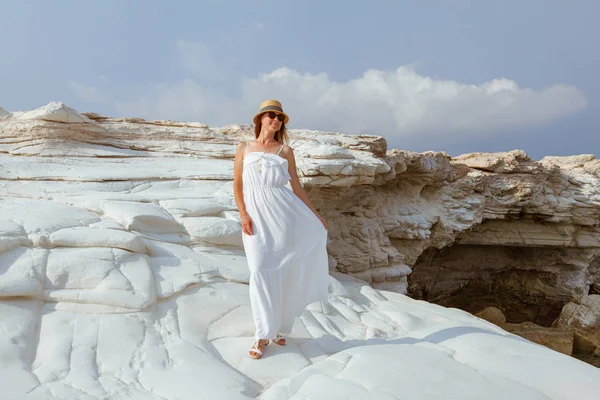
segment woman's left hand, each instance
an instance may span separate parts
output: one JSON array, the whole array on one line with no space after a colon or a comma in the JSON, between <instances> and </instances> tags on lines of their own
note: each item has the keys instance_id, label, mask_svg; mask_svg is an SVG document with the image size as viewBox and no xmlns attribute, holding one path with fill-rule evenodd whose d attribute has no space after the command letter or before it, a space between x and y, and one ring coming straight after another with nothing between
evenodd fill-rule
<instances>
[{"instance_id":1,"label":"woman's left hand","mask_svg":"<svg viewBox=\"0 0 600 400\"><path fill-rule=\"evenodd\" d=\"M326 230L328 230L327 224L324 218L322 217L321 217L318 213L317 216L323 225Z\"/></svg>"}]
</instances>

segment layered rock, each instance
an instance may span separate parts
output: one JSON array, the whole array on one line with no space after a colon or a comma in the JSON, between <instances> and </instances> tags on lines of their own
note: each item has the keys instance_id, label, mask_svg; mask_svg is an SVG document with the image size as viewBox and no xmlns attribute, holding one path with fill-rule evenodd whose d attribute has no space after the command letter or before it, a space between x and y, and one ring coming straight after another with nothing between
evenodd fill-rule
<instances>
[{"instance_id":1,"label":"layered rock","mask_svg":"<svg viewBox=\"0 0 600 400\"><path fill-rule=\"evenodd\" d=\"M600 295L590 295L581 297L578 301L568 303L564 308L556 323L556 327L573 330L575 337L575 349L581 353L592 353L600 358Z\"/></svg>"},{"instance_id":2,"label":"layered rock","mask_svg":"<svg viewBox=\"0 0 600 400\"><path fill-rule=\"evenodd\" d=\"M531 322L525 322L517 324L507 323L504 314L498 309L494 307L487 307L475 315L494 324L512 333L531 341L542 345L564 354L569 355L573 355L574 343L574 330L568 327L561 328L547 327L543 327Z\"/></svg>"},{"instance_id":3,"label":"layered rock","mask_svg":"<svg viewBox=\"0 0 600 400\"><path fill-rule=\"evenodd\" d=\"M573 157L567 157L562 165L557 157L537 163L529 159L520 151L507 154L485 155L467 155L456 158L453 163L458 169L466 165L472 168L464 178L474 178L472 196L480 193L484 198L475 207L480 216L480 221L456 235L451 247L432 246L424 252L414 266L415 272L411 277L413 295L447 304L481 309L484 303L501 307L514 323L529 319L548 326L558 315L563 305L573 298L587 294L598 280L591 267L599 254L597 225L599 216L598 176L591 173L596 162L585 156L579 158L587 167L573 166Z\"/></svg>"},{"instance_id":4,"label":"layered rock","mask_svg":"<svg viewBox=\"0 0 600 400\"><path fill-rule=\"evenodd\" d=\"M134 399L217 398L271 398L314 397L318 391L351 390L354 395L369 396L375 391L380 398L423 397L423 388L444 388L428 398L458 396L557 399L588 397L600 390L598 372L581 362L533 345L467 313L409 299L403 293L451 305L487 296L513 319L548 319L572 298L590 292L599 281L597 243L597 162L591 157L531 161L521 152L451 158L445 154L387 150L383 138L299 130L290 131L301 179L330 226L328 247L332 277L329 304L313 304L297 322L286 349L269 346L267 356L258 364L246 356L253 332L247 293L248 272L241 243L241 231L232 191L233 156L237 142L252 138L252 127L240 124L217 129L196 123L107 118L92 113L82 114L57 102L32 112L0 113L0 348L2 393L27 398ZM396 375L399 359L416 375ZM568 372L575 379L567 389L560 380ZM449 384L448 376L455 376L460 385ZM511 300L518 295L521 308Z\"/></svg>"},{"instance_id":5,"label":"layered rock","mask_svg":"<svg viewBox=\"0 0 600 400\"><path fill-rule=\"evenodd\" d=\"M352 275L380 288L476 312L488 304L500 307L512 322L533 321L548 326L570 300L600 289L600 270L596 260L600 253L600 194L598 176L600 162L592 156L548 157L537 163L520 151L493 154L475 153L452 158L443 153L416 153L387 149L384 139L372 136L350 136L312 131L290 131L301 178L318 208L330 220L329 245L332 269ZM0 161L11 166L0 171L6 188L18 196L30 197L16 181L56 183L46 197L114 217L126 229L139 227L126 221L128 213L136 213L142 201L154 220L180 243L204 243L240 245L230 182L235 144L252 136L251 127L238 125L214 129L202 124L167 121L147 121L137 118L114 119L92 114L81 114L59 103L53 103L35 111L5 114L2 124L0 149L6 153ZM71 191L95 187L94 181L111 187L110 195L98 200L98 196L70 196ZM181 179L188 189L177 187L184 200L170 200L170 182ZM219 186L216 196L198 195L198 190L212 192ZM187 198L186 191L203 200L199 204Z\"/></svg>"}]
</instances>

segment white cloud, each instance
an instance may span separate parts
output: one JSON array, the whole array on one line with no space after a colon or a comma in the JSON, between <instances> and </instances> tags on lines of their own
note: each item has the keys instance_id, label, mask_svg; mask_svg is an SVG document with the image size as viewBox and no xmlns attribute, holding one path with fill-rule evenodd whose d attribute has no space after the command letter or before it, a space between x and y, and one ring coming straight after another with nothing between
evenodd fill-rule
<instances>
[{"instance_id":1,"label":"white cloud","mask_svg":"<svg viewBox=\"0 0 600 400\"><path fill-rule=\"evenodd\" d=\"M299 126L311 125L320 129L339 130L347 132L370 132L388 135L398 135L494 131L499 129L547 123L586 107L586 98L578 88L561 85L556 85L537 92L530 89L520 89L516 82L505 79L498 79L478 85L471 85L450 81L437 80L419 75L415 70L409 67L401 67L394 71L369 70L360 78L341 83L333 82L324 74L301 74L286 67L244 82L244 99L252 100L257 94L261 97L279 97L286 101L291 114Z\"/></svg>"},{"instance_id":2,"label":"white cloud","mask_svg":"<svg viewBox=\"0 0 600 400\"><path fill-rule=\"evenodd\" d=\"M99 91L95 87L77 82L69 81L68 84L71 89L77 94L77 96L86 101L97 103L100 103L104 101L103 97L100 95Z\"/></svg>"},{"instance_id":3,"label":"white cloud","mask_svg":"<svg viewBox=\"0 0 600 400\"><path fill-rule=\"evenodd\" d=\"M249 123L262 100L272 98L280 99L291 118L291 127L316 129L349 133L374 133L390 138L412 135L429 138L442 134L451 134L460 137L485 134L490 135L504 129L545 124L574 113L586 107L586 96L576 87L558 84L539 91L520 87L515 81L502 78L476 85L436 79L420 75L411 67L401 67L393 71L368 70L362 77L344 82L334 82L325 74L303 74L288 68L280 68L254 78L241 79L240 95L235 98L213 89L208 89L189 79L170 86L156 86L153 97L143 99L145 117L191 120L217 125L236 123ZM117 111L122 114L128 110L121 102Z\"/></svg>"}]
</instances>

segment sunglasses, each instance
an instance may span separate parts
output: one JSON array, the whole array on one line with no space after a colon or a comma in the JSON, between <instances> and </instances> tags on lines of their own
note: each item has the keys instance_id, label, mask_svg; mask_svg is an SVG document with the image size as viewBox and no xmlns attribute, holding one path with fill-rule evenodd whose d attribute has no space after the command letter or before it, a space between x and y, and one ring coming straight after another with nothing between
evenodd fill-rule
<instances>
[{"instance_id":1,"label":"sunglasses","mask_svg":"<svg viewBox=\"0 0 600 400\"><path fill-rule=\"evenodd\" d=\"M271 119L275 119L276 117L279 121L283 122L285 118L286 117L282 114L278 114L272 111L271 111L264 113Z\"/></svg>"}]
</instances>

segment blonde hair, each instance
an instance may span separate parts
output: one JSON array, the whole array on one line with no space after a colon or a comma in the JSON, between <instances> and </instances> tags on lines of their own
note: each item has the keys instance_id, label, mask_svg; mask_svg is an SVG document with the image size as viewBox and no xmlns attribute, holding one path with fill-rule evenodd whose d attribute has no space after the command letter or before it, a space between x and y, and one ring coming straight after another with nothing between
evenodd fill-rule
<instances>
[{"instance_id":1,"label":"blonde hair","mask_svg":"<svg viewBox=\"0 0 600 400\"><path fill-rule=\"evenodd\" d=\"M288 139L287 130L287 129L284 122L282 122L281 125L280 129L276 132L275 136L275 140L282 144L282 145L286 143ZM260 134L262 127L262 118L264 114L265 113L261 114L254 128L255 136L256 140L260 135Z\"/></svg>"}]
</instances>

